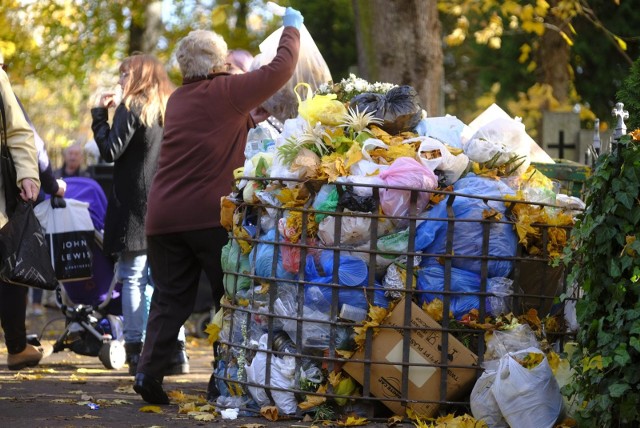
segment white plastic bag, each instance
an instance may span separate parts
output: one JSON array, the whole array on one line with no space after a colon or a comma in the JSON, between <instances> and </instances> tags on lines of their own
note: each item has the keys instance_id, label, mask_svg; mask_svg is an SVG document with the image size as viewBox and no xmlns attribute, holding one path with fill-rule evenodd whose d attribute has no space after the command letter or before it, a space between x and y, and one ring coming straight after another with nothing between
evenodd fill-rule
<instances>
[{"instance_id":1,"label":"white plastic bag","mask_svg":"<svg viewBox=\"0 0 640 428\"><path fill-rule=\"evenodd\" d=\"M39 204L34 208L34 212L46 234L52 265L54 266L57 279L61 281L71 281L92 278L92 256L91 243L95 237L94 227L89 210L89 204L75 199L65 199L66 207L62 208L53 208L49 200Z\"/></svg>"},{"instance_id":2,"label":"white plastic bag","mask_svg":"<svg viewBox=\"0 0 640 428\"><path fill-rule=\"evenodd\" d=\"M413 139L405 140L405 143L410 143L416 141L420 141L420 145L417 154L418 161L433 171L439 170L444 174L447 186L454 183L463 175L469 163L469 158L463 153L456 155L451 154L444 144L435 139L428 137L419 137ZM423 153L439 150L441 156L429 160Z\"/></svg>"},{"instance_id":3,"label":"white plastic bag","mask_svg":"<svg viewBox=\"0 0 640 428\"><path fill-rule=\"evenodd\" d=\"M264 334L259 341L259 351L257 352L250 365L246 365L245 368L248 382L279 388L288 389L293 388L295 375L295 358L286 356L282 359L272 354L271 361L271 371L270 384L266 385L267 354L263 351L267 349L267 341L268 335ZM272 390L271 394L276 405L280 411L286 414L292 414L296 412L297 406L297 402L295 396L292 392ZM260 407L270 404L270 401L264 389L258 387L248 386L249 393Z\"/></svg>"},{"instance_id":4,"label":"white plastic bag","mask_svg":"<svg viewBox=\"0 0 640 428\"><path fill-rule=\"evenodd\" d=\"M422 119L416 127L416 131L419 135L433 138L452 147L458 148L462 148L461 136L467 127L467 126L455 116L447 115L443 117L430 117Z\"/></svg>"},{"instance_id":5,"label":"white plastic bag","mask_svg":"<svg viewBox=\"0 0 640 428\"><path fill-rule=\"evenodd\" d=\"M470 405L471 411L475 419L485 422L489 428L509 428L509 426L503 417L492 391L496 376L496 370L498 361L491 361L486 363L493 367L487 367L485 371L476 382L470 396Z\"/></svg>"},{"instance_id":6,"label":"white plastic bag","mask_svg":"<svg viewBox=\"0 0 640 428\"><path fill-rule=\"evenodd\" d=\"M526 428L552 428L555 424L561 413L563 405L563 399L557 382L547 360L546 356L537 348L529 348L518 352L510 353L501 358L494 383L491 390L503 416L511 427ZM538 365L530 369L522 366L516 359L522 360L528 353L542 354L543 358Z\"/></svg>"}]
</instances>

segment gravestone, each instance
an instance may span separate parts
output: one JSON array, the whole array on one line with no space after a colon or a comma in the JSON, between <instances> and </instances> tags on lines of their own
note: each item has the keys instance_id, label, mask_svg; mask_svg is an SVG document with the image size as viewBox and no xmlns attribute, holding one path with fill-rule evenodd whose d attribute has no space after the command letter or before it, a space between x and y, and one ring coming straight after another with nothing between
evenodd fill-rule
<instances>
[{"instance_id":1,"label":"gravestone","mask_svg":"<svg viewBox=\"0 0 640 428\"><path fill-rule=\"evenodd\" d=\"M579 114L572 112L555 112L543 111L542 132L542 147L553 159L563 159L581 162L583 161L580 145L580 123Z\"/></svg>"}]
</instances>

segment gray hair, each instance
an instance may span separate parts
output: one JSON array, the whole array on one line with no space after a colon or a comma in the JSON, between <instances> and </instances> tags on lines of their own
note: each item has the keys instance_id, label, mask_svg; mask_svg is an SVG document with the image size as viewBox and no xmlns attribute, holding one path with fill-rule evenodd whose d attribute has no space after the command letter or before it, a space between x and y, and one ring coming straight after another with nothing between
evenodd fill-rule
<instances>
[{"instance_id":1,"label":"gray hair","mask_svg":"<svg viewBox=\"0 0 640 428\"><path fill-rule=\"evenodd\" d=\"M221 36L214 32L205 30L194 30L181 40L180 44L176 53L176 57L182 73L183 78L189 78L207 76L213 68L219 70L223 69L227 61L227 45L225 41Z\"/></svg>"}]
</instances>

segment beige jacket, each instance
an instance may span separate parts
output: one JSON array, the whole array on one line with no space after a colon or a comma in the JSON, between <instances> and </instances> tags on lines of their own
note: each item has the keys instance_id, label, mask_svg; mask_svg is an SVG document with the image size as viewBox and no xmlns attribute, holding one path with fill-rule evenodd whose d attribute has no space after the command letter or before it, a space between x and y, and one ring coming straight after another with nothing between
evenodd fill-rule
<instances>
[{"instance_id":1,"label":"beige jacket","mask_svg":"<svg viewBox=\"0 0 640 428\"><path fill-rule=\"evenodd\" d=\"M21 181L26 178L30 179L39 186L40 185L37 158L37 153L34 140L34 135L25 118L18 104L9 82L8 75L0 68L0 92L5 106L7 143L15 164L17 179L17 185L20 186ZM1 182L1 175L0 178L0 227L7 223L6 209L6 205L4 197L4 183Z\"/></svg>"}]
</instances>

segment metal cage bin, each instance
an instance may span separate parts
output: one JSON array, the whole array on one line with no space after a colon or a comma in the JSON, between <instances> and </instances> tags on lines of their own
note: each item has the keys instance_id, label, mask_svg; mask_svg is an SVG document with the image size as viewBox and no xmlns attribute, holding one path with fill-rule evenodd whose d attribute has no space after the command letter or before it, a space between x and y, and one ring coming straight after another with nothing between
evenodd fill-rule
<instances>
[{"instance_id":1,"label":"metal cage bin","mask_svg":"<svg viewBox=\"0 0 640 428\"><path fill-rule=\"evenodd\" d=\"M470 393L491 351L487 339L492 329L518 317L527 318L549 346L560 347L570 334L565 313L572 300L558 297L571 295L566 283L566 268L549 262L561 253L571 229L571 222L539 222L534 214L543 211L555 219L574 215L550 204L525 202L501 180L472 176L459 180L468 184L452 191L415 189L357 184L251 178L263 191L250 203L228 198L223 203L223 220L231 230L229 243L222 252L226 297L218 316L222 320L215 377L225 403L252 413L272 404L281 413L299 416L309 413L318 420L356 414L376 421L393 415L429 417L452 412L469 413ZM406 208L393 216L382 215L381 205L390 202Z\"/></svg>"}]
</instances>

